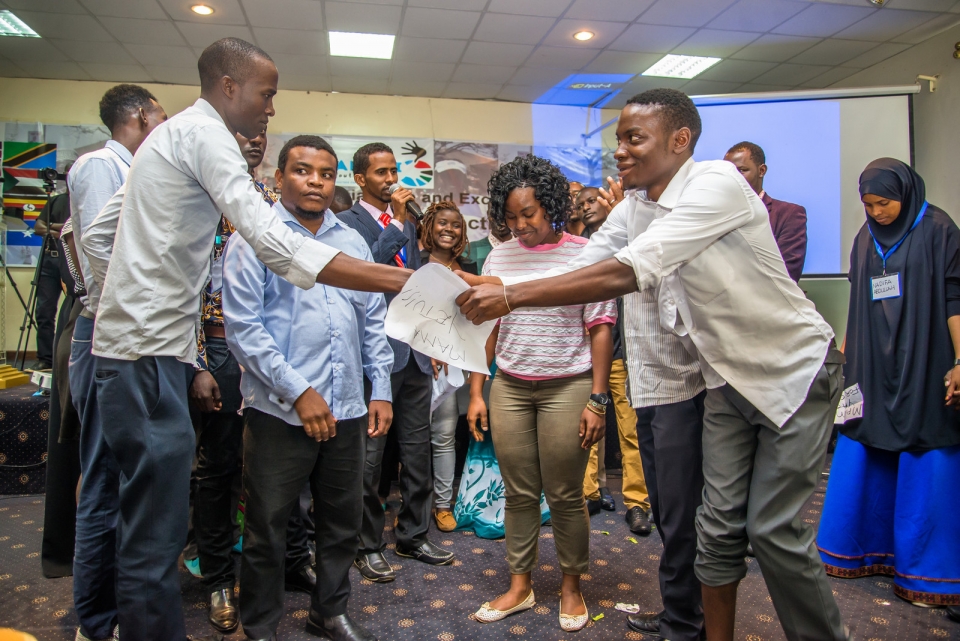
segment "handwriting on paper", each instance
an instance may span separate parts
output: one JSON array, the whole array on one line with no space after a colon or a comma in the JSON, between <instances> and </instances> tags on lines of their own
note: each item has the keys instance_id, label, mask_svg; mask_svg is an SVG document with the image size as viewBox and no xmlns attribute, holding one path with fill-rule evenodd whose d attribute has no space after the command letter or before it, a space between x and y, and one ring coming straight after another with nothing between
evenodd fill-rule
<instances>
[{"instance_id":1,"label":"handwriting on paper","mask_svg":"<svg viewBox=\"0 0 960 641\"><path fill-rule=\"evenodd\" d=\"M478 326L474 325L461 314L455 300L458 295L469 288L468 284L443 266L429 263L413 274L403 289L390 304L386 319L386 331L389 336L408 344L414 349L433 358L467 370L487 373L489 369L486 362L485 343L495 324L494 320Z\"/></svg>"}]
</instances>

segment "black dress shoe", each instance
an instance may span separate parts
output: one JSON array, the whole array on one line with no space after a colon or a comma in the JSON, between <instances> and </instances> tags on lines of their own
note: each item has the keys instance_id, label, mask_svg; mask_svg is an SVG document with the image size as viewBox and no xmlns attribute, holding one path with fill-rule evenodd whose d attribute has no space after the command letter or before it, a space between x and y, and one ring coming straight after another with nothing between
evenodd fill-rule
<instances>
[{"instance_id":1,"label":"black dress shoe","mask_svg":"<svg viewBox=\"0 0 960 641\"><path fill-rule=\"evenodd\" d=\"M748 545L746 551L746 555L750 557L755 557L754 548L753 550L752 543L748 543Z\"/></svg>"},{"instance_id":2,"label":"black dress shoe","mask_svg":"<svg viewBox=\"0 0 960 641\"><path fill-rule=\"evenodd\" d=\"M945 610L948 617L954 621L960 622L960 606L947 606Z\"/></svg>"},{"instance_id":3,"label":"black dress shoe","mask_svg":"<svg viewBox=\"0 0 960 641\"><path fill-rule=\"evenodd\" d=\"M309 564L305 564L302 568L295 572L287 574L285 578L285 591L301 591L309 594L312 593L316 585L317 578L314 570Z\"/></svg>"},{"instance_id":4,"label":"black dress shoe","mask_svg":"<svg viewBox=\"0 0 960 641\"><path fill-rule=\"evenodd\" d=\"M645 510L638 506L629 509L625 516L625 520L631 532L643 536L647 536L651 534L652 529L649 518Z\"/></svg>"},{"instance_id":5,"label":"black dress shoe","mask_svg":"<svg viewBox=\"0 0 960 641\"><path fill-rule=\"evenodd\" d=\"M381 551L370 553L362 554L355 559L354 565L359 571L362 577L370 581L378 583L384 583L394 581L396 577L395 572L385 558Z\"/></svg>"},{"instance_id":6,"label":"black dress shoe","mask_svg":"<svg viewBox=\"0 0 960 641\"><path fill-rule=\"evenodd\" d=\"M455 558L453 553L437 546L428 541L424 541L422 544L415 548L405 548L398 544L394 552L399 556L414 559L428 564L441 566L451 564Z\"/></svg>"},{"instance_id":7,"label":"black dress shoe","mask_svg":"<svg viewBox=\"0 0 960 641\"><path fill-rule=\"evenodd\" d=\"M239 621L237 608L233 598L233 593L232 589L226 588L215 592L211 593L208 619L211 625L219 632L226 634L231 634L237 629Z\"/></svg>"},{"instance_id":8,"label":"black dress shoe","mask_svg":"<svg viewBox=\"0 0 960 641\"><path fill-rule=\"evenodd\" d=\"M601 510L601 500L595 500L587 499L586 502L587 510L589 515L592 516L599 513Z\"/></svg>"},{"instance_id":9,"label":"black dress shoe","mask_svg":"<svg viewBox=\"0 0 960 641\"><path fill-rule=\"evenodd\" d=\"M600 488L600 504L602 509L606 511L616 511L616 504L614 498L608 489L604 487L605 488Z\"/></svg>"},{"instance_id":10,"label":"black dress shoe","mask_svg":"<svg viewBox=\"0 0 960 641\"><path fill-rule=\"evenodd\" d=\"M312 635L336 641L378 641L378 639L351 619L347 614L324 618L311 611L306 626L306 631Z\"/></svg>"},{"instance_id":11,"label":"black dress shoe","mask_svg":"<svg viewBox=\"0 0 960 641\"><path fill-rule=\"evenodd\" d=\"M665 613L662 611L655 614L638 614L628 615L627 620L628 627L635 631L647 634L659 636L660 632L660 622Z\"/></svg>"}]
</instances>

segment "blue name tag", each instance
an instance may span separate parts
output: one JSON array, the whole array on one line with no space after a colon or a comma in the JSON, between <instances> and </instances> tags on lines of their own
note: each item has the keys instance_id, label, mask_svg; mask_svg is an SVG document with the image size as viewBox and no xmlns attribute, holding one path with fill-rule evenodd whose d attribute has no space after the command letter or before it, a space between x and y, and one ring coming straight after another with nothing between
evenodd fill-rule
<instances>
[{"instance_id":1,"label":"blue name tag","mask_svg":"<svg viewBox=\"0 0 960 641\"><path fill-rule=\"evenodd\" d=\"M901 296L899 273L894 273L872 278L872 300L882 300Z\"/></svg>"}]
</instances>

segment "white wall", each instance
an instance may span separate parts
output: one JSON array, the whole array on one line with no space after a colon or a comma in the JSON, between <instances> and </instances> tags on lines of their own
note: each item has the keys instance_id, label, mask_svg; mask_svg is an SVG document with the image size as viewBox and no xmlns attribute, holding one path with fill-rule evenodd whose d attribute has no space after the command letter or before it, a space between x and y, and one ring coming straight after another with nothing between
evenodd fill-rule
<instances>
[{"instance_id":1,"label":"white wall","mask_svg":"<svg viewBox=\"0 0 960 641\"><path fill-rule=\"evenodd\" d=\"M960 60L953 59L954 44L960 40L960 26L951 29L923 43L834 85L834 87L850 87L912 84L918 75L942 75L936 93L930 93L925 82L921 93L914 96L914 132L915 168L926 181L928 201L946 210L955 220L960 220L960 181L957 167L960 155Z\"/></svg>"}]
</instances>

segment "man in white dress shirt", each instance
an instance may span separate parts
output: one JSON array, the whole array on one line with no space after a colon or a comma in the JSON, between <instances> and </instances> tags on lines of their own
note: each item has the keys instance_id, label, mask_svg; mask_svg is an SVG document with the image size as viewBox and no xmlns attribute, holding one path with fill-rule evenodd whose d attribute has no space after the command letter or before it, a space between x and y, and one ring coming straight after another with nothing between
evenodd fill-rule
<instances>
[{"instance_id":1,"label":"man in white dress shirt","mask_svg":"<svg viewBox=\"0 0 960 641\"><path fill-rule=\"evenodd\" d=\"M76 545L74 559L74 603L79 624L76 641L100 640L112 637L117 621L115 578L120 470L103 437L95 393L95 358L90 350L100 292L82 251L77 257L85 292L81 297L84 308L76 322L71 347L69 370L72 400L80 418L81 485L77 505ZM74 236L78 243L104 206L125 181L134 154L149 134L167 118L166 113L149 91L136 85L122 84L109 89L100 101L100 117L112 134L104 147L80 156L68 175Z\"/></svg>"},{"instance_id":2,"label":"man in white dress shirt","mask_svg":"<svg viewBox=\"0 0 960 641\"><path fill-rule=\"evenodd\" d=\"M274 112L272 101L277 91L278 71L267 53L237 38L224 38L205 49L198 62L202 98L155 130L137 150L126 181L81 237L81 244L102 293L93 338L97 391L104 437L121 470L120 513L122 528L117 567L118 621L124 637L149 640L181 641L185 639L177 561L186 540L189 482L195 439L188 411L187 388L192 378L201 291L208 278L215 235L222 211L268 269L304 290L317 283L366 291L399 291L407 278L407 271L368 263L298 234L282 223L256 190L234 135L254 138L263 131ZM336 418L323 414L303 427L317 439Z\"/></svg>"},{"instance_id":3,"label":"man in white dress shirt","mask_svg":"<svg viewBox=\"0 0 960 641\"><path fill-rule=\"evenodd\" d=\"M787 639L843 640L848 637L815 545L813 529L799 519L799 511L816 487L842 386L841 356L834 346L833 332L789 276L771 232L764 204L732 165L723 161L693 162L692 155L700 129L700 119L690 99L679 91L659 89L630 98L618 122L616 159L625 190L632 190L578 259L595 263L576 270L576 278L558 277L526 283L480 284L457 298L463 313L475 323L498 317L517 307L581 304L644 290L659 289L660 324L678 335L698 357L707 386L703 431L704 502L696 518L698 541L695 571L702 584L705 630L710 641L727 641L733 638L737 585L746 573L744 554L751 541Z\"/></svg>"}]
</instances>

